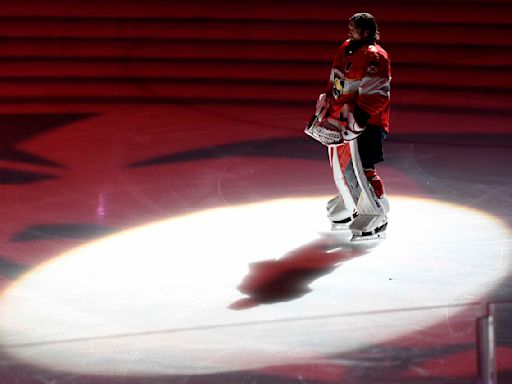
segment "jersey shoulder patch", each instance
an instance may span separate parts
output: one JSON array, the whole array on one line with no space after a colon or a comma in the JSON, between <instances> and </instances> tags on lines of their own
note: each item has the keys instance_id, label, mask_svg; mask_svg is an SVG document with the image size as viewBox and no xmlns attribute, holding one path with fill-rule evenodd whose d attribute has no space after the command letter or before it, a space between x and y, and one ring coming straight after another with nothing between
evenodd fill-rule
<instances>
[{"instance_id":1,"label":"jersey shoulder patch","mask_svg":"<svg viewBox=\"0 0 512 384\"><path fill-rule=\"evenodd\" d=\"M385 55L381 52L377 46L373 45L369 45L367 52L367 75L375 75L379 72L381 67L385 68L387 61Z\"/></svg>"}]
</instances>

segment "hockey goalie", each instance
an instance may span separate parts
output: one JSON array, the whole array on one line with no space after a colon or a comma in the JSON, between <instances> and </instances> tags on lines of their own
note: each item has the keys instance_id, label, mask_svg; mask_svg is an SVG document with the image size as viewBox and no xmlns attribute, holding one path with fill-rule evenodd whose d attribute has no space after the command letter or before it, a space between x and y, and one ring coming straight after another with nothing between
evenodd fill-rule
<instances>
[{"instance_id":1,"label":"hockey goalie","mask_svg":"<svg viewBox=\"0 0 512 384\"><path fill-rule=\"evenodd\" d=\"M327 88L318 98L315 114L305 129L306 134L328 147L329 157L338 194L327 203L327 214L332 224L332 230L350 229L352 233L352 240L383 238L387 227L387 214L389 207L385 194L383 183L377 173L375 165L383 160L382 142L389 132L390 83L391 78L390 61L387 52L377 44L379 33L375 19L369 13L356 13L349 20L349 37L338 49L334 59Z\"/></svg>"}]
</instances>

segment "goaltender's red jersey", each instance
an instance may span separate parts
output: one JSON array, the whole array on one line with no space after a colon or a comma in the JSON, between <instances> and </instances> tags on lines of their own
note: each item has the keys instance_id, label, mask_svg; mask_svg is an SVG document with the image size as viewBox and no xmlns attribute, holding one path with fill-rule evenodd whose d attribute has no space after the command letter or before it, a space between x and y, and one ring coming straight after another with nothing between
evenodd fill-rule
<instances>
[{"instance_id":1,"label":"goaltender's red jersey","mask_svg":"<svg viewBox=\"0 0 512 384\"><path fill-rule=\"evenodd\" d=\"M340 111L345 103L350 105L352 112L356 102L361 109L370 115L368 124L380 126L389 132L390 84L391 76L390 61L387 53L379 44L364 45L352 52L349 38L338 49L333 62L329 84L327 91L332 101L334 112Z\"/></svg>"}]
</instances>

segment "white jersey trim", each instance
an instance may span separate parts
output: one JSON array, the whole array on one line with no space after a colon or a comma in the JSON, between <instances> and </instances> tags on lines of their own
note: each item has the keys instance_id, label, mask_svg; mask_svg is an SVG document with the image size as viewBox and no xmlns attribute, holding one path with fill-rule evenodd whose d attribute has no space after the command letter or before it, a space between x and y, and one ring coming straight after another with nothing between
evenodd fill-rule
<instances>
[{"instance_id":1,"label":"white jersey trim","mask_svg":"<svg viewBox=\"0 0 512 384\"><path fill-rule=\"evenodd\" d=\"M385 96L389 98L390 96L390 79L382 78L374 78L366 77L362 79L359 88L359 94L376 94Z\"/></svg>"}]
</instances>

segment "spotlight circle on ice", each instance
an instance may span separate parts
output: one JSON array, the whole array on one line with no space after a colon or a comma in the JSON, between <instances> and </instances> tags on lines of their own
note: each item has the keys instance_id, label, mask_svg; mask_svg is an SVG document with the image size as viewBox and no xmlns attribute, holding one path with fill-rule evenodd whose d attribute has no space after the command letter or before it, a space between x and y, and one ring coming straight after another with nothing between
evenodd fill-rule
<instances>
[{"instance_id":1,"label":"spotlight circle on ice","mask_svg":"<svg viewBox=\"0 0 512 384\"><path fill-rule=\"evenodd\" d=\"M0 344L4 351L23 361L53 369L89 374L124 375L200 374L255 369L270 366L308 362L389 340L445 320L448 306L466 303L466 297L483 297L508 275L510 267L500 256L511 243L505 241L512 234L501 221L483 212L439 201L395 196L391 198L387 239L353 244L349 233L328 232L330 225L324 216L326 196L264 201L252 204L212 209L153 223L114 234L69 251L36 268L12 284L0 297ZM253 271L273 267L292 282L279 296L254 295L260 302L238 306L258 284L248 278ZM452 273L466 275L466 279L452 279ZM271 274L263 273L262 288ZM293 276L302 278L300 288Z\"/></svg>"}]
</instances>

